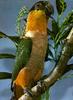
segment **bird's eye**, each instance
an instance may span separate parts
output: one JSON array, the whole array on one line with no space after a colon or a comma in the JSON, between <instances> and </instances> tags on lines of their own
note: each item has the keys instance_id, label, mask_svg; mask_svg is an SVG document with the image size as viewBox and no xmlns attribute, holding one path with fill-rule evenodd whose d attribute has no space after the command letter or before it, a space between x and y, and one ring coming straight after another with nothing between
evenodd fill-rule
<instances>
[{"instance_id":1,"label":"bird's eye","mask_svg":"<svg viewBox=\"0 0 73 100\"><path fill-rule=\"evenodd\" d=\"M35 7L35 8L40 9L42 6L41 2L40 4L39 2Z\"/></svg>"},{"instance_id":2,"label":"bird's eye","mask_svg":"<svg viewBox=\"0 0 73 100\"><path fill-rule=\"evenodd\" d=\"M38 7L42 6L42 4L40 3L38 3L37 6Z\"/></svg>"},{"instance_id":3,"label":"bird's eye","mask_svg":"<svg viewBox=\"0 0 73 100\"><path fill-rule=\"evenodd\" d=\"M38 4L35 6L39 7L41 5Z\"/></svg>"}]
</instances>

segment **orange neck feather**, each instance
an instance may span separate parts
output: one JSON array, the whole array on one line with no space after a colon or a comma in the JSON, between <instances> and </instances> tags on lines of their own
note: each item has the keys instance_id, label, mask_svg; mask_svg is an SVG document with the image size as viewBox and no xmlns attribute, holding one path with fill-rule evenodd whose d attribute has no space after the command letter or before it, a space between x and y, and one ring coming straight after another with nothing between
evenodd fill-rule
<instances>
[{"instance_id":1,"label":"orange neck feather","mask_svg":"<svg viewBox=\"0 0 73 100\"><path fill-rule=\"evenodd\" d=\"M46 18L45 12L40 10L34 10L36 11L31 11L29 14L27 19L26 32L30 31L34 31L45 32L47 31L47 22L48 22Z\"/></svg>"}]
</instances>

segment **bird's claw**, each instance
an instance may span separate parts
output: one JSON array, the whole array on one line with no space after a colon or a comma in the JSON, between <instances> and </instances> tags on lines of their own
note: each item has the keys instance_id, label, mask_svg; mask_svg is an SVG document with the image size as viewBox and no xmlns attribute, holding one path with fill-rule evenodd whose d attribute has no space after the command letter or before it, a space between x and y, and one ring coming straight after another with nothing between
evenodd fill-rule
<instances>
[{"instance_id":1,"label":"bird's claw","mask_svg":"<svg viewBox=\"0 0 73 100\"><path fill-rule=\"evenodd\" d=\"M38 85L38 90L42 92L45 91L46 87L46 85L45 85L43 80L42 80L37 83ZM42 89L43 86L43 91Z\"/></svg>"},{"instance_id":2,"label":"bird's claw","mask_svg":"<svg viewBox=\"0 0 73 100\"><path fill-rule=\"evenodd\" d=\"M33 97L31 90L27 88L24 88L24 95L26 92L29 96Z\"/></svg>"}]
</instances>

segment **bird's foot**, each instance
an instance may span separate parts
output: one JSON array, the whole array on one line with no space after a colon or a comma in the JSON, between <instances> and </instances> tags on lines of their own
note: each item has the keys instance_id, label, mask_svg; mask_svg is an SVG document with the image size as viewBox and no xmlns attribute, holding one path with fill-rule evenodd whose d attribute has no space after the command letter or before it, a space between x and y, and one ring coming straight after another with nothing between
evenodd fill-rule
<instances>
[{"instance_id":1,"label":"bird's foot","mask_svg":"<svg viewBox=\"0 0 73 100\"><path fill-rule=\"evenodd\" d=\"M42 94L46 89L46 85L43 80L39 80L41 81L37 82L39 92L40 90Z\"/></svg>"},{"instance_id":2,"label":"bird's foot","mask_svg":"<svg viewBox=\"0 0 73 100\"><path fill-rule=\"evenodd\" d=\"M33 97L31 90L27 88L24 88L24 93L26 93L30 96Z\"/></svg>"}]
</instances>

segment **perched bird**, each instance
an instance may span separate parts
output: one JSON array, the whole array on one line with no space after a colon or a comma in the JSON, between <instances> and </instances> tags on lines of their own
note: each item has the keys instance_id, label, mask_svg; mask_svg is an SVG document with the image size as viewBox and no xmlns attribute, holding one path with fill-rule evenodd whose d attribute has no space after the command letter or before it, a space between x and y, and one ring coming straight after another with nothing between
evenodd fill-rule
<instances>
[{"instance_id":1,"label":"perched bird","mask_svg":"<svg viewBox=\"0 0 73 100\"><path fill-rule=\"evenodd\" d=\"M48 41L47 27L48 25L48 20L51 15L53 12L53 8L49 2L47 1L40 1L36 3L35 3L31 9L30 9L27 19L26 27L25 32L26 32L24 36L22 38L18 46L16 57L16 60L13 72L12 73L12 78L13 90L16 100L18 100L18 98L24 94L24 91L26 91L30 90L34 83L41 78L44 67L44 64L47 47Z\"/></svg>"}]
</instances>

